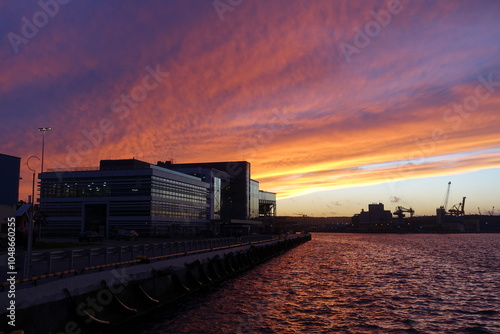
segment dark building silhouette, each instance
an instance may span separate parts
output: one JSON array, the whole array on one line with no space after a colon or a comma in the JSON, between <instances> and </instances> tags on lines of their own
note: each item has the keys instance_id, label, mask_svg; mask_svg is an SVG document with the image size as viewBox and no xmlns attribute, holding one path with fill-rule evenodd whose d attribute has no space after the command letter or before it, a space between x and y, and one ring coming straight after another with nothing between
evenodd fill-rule
<instances>
[{"instance_id":1,"label":"dark building silhouette","mask_svg":"<svg viewBox=\"0 0 500 334\"><path fill-rule=\"evenodd\" d=\"M7 232L7 219L15 213L18 202L19 196L20 165L21 158L4 154L0 154L0 232L4 238Z\"/></svg>"},{"instance_id":2,"label":"dark building silhouette","mask_svg":"<svg viewBox=\"0 0 500 334\"><path fill-rule=\"evenodd\" d=\"M364 211L364 208L359 214L353 215L352 222L359 225L368 224L383 224L381 223L387 224L392 221L392 214L390 210L384 210L384 204L380 203L374 203L369 205L368 211Z\"/></svg>"},{"instance_id":3,"label":"dark building silhouette","mask_svg":"<svg viewBox=\"0 0 500 334\"><path fill-rule=\"evenodd\" d=\"M0 154L0 190L0 205L5 205L14 206L18 204L19 190L20 168L20 159L21 158L3 154Z\"/></svg>"}]
</instances>

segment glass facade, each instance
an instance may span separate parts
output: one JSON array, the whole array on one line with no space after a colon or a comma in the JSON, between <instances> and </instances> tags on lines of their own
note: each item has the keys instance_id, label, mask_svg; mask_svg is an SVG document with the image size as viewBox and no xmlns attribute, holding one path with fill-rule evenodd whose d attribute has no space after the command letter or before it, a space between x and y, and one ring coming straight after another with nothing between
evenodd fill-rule
<instances>
[{"instance_id":1,"label":"glass facade","mask_svg":"<svg viewBox=\"0 0 500 334\"><path fill-rule=\"evenodd\" d=\"M208 206L203 206L191 204L171 203L168 202L152 201L152 206L151 215L153 219L158 218L171 218L194 219L207 219L209 214L209 210Z\"/></svg>"},{"instance_id":2,"label":"glass facade","mask_svg":"<svg viewBox=\"0 0 500 334\"><path fill-rule=\"evenodd\" d=\"M222 199L222 181L219 177L214 177L213 192L214 199L213 214L213 218L219 220L217 219L221 219Z\"/></svg>"},{"instance_id":3,"label":"glass facade","mask_svg":"<svg viewBox=\"0 0 500 334\"><path fill-rule=\"evenodd\" d=\"M183 182L169 179L164 177L152 176L152 196L161 198L168 199L183 201L187 201L195 203L207 204L207 191L206 187L204 187Z\"/></svg>"},{"instance_id":4,"label":"glass facade","mask_svg":"<svg viewBox=\"0 0 500 334\"><path fill-rule=\"evenodd\" d=\"M40 184L41 198L60 198L83 197L116 197L139 196L151 196L151 176L132 176L124 178L94 177L73 177L53 179L42 179Z\"/></svg>"},{"instance_id":5,"label":"glass facade","mask_svg":"<svg viewBox=\"0 0 500 334\"><path fill-rule=\"evenodd\" d=\"M143 235L181 236L191 232L196 234L218 224L255 219L263 215L275 215L276 194L259 192L259 182L250 179L250 164L246 162L237 162L175 165L171 164L153 165L132 159L130 160L109 160L101 161L100 169L44 172L40 174L40 202L42 211L48 216L49 224L43 228L46 236L53 234L68 236L75 236L83 230L93 230L108 236L117 229L134 229Z\"/></svg>"},{"instance_id":6,"label":"glass facade","mask_svg":"<svg viewBox=\"0 0 500 334\"><path fill-rule=\"evenodd\" d=\"M153 166L149 169L138 169L114 171L104 170L65 172L47 172L40 175L41 208L49 218L49 223L45 229L47 235L53 234L76 235L81 231L90 229L106 235L117 229L135 229L141 234L146 235L168 230L168 226L175 224L191 225L199 223L208 223L210 216L210 186L198 178Z\"/></svg>"},{"instance_id":7,"label":"glass facade","mask_svg":"<svg viewBox=\"0 0 500 334\"><path fill-rule=\"evenodd\" d=\"M249 197L250 195L249 208L249 218L251 219L260 217L259 216L259 184L258 182L254 180L250 180L250 190Z\"/></svg>"}]
</instances>

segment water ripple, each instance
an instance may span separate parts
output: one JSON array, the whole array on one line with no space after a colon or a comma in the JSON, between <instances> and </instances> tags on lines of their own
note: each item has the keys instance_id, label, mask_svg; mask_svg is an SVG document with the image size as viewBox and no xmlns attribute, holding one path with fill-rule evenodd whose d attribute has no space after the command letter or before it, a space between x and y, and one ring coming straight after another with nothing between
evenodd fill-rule
<instances>
[{"instance_id":1,"label":"water ripple","mask_svg":"<svg viewBox=\"0 0 500 334\"><path fill-rule=\"evenodd\" d=\"M196 296L181 304L176 311L166 310L151 322L138 325L129 333L201 333L385 333L500 333L500 238L494 234L428 235L314 234L313 240L259 267L200 296Z\"/></svg>"}]
</instances>

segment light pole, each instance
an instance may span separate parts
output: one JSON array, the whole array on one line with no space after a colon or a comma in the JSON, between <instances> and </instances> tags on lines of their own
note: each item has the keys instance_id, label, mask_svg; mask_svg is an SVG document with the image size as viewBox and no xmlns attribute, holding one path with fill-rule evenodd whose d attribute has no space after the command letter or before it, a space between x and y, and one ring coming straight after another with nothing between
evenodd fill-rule
<instances>
[{"instance_id":1,"label":"light pole","mask_svg":"<svg viewBox=\"0 0 500 334\"><path fill-rule=\"evenodd\" d=\"M42 150L41 167L41 173L45 172L44 171L44 150L45 134L46 132L51 130L51 127L42 127L37 129L43 133L42 142ZM42 225L38 224L38 237L40 241L41 239L41 226Z\"/></svg>"},{"instance_id":2,"label":"light pole","mask_svg":"<svg viewBox=\"0 0 500 334\"><path fill-rule=\"evenodd\" d=\"M51 130L51 127L41 127L43 128L38 128L38 131L40 131L43 133L42 146L42 151L41 168L41 173L45 172L44 171L44 148L45 134L46 132Z\"/></svg>"},{"instance_id":3,"label":"light pole","mask_svg":"<svg viewBox=\"0 0 500 334\"><path fill-rule=\"evenodd\" d=\"M31 168L29 164L30 159L35 158L39 160L41 159L36 156L32 156L28 158L27 163L28 168L33 172L32 185L32 192L31 203L32 205L28 215L28 224L27 222L28 235L27 256L26 256L24 272L24 277L28 276L30 271L31 259L32 252L33 232L34 205L35 199L34 201L35 185L36 170Z\"/></svg>"}]
</instances>

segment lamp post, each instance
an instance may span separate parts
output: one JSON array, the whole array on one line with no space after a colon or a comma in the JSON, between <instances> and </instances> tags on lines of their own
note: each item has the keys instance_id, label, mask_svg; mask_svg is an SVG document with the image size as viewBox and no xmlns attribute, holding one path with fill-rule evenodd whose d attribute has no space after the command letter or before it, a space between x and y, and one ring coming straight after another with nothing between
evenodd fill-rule
<instances>
[{"instance_id":1,"label":"lamp post","mask_svg":"<svg viewBox=\"0 0 500 334\"><path fill-rule=\"evenodd\" d=\"M45 134L46 132L51 130L51 127L42 127L37 129L43 133L42 141L42 145L41 172L42 174L44 171L44 150ZM39 223L38 230L38 237L40 241L41 239L41 226Z\"/></svg>"},{"instance_id":2,"label":"lamp post","mask_svg":"<svg viewBox=\"0 0 500 334\"><path fill-rule=\"evenodd\" d=\"M45 134L46 132L51 130L51 127L42 127L37 129L39 130L37 131L41 131L43 133L42 146L42 151L41 168L41 173L45 172L44 171L44 148Z\"/></svg>"},{"instance_id":3,"label":"lamp post","mask_svg":"<svg viewBox=\"0 0 500 334\"><path fill-rule=\"evenodd\" d=\"M28 158L27 163L28 169L32 170L32 192L31 203L32 205L28 215L28 221L27 225L28 235L27 256L26 256L24 272L24 277L27 277L29 275L31 262L32 248L33 237L33 233L34 203L35 184L36 170L31 168L29 163L32 158L41 159L36 156L32 156Z\"/></svg>"}]
</instances>

